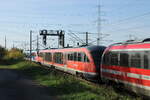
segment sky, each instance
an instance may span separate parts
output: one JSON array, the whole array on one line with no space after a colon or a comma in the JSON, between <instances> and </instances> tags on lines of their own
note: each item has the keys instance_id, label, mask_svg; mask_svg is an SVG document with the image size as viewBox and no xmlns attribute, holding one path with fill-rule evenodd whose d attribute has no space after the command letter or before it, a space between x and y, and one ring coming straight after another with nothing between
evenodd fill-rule
<instances>
[{"instance_id":1,"label":"sky","mask_svg":"<svg viewBox=\"0 0 150 100\"><path fill-rule=\"evenodd\" d=\"M29 34L30 30L33 30L33 40L35 40L37 35L39 35L39 30L45 29L52 30L58 30L60 29L65 30L66 44L75 45L77 40L73 39L71 33L74 33L84 41L85 41L85 34L80 34L83 32L89 32L89 42L95 44L96 44L97 32L98 5L98 1L100 1L101 9L101 31L103 39L100 43L107 46L114 43L123 41L131 39L142 39L150 37L150 32L149 34L150 28L150 0L5 0L1 0L0 7L0 45L4 46L4 40L6 35L7 41L7 47L10 48L14 46L18 47L27 48L29 47ZM49 37L48 46L53 47L57 47L57 37ZM33 43L34 46L37 43Z\"/></svg>"}]
</instances>

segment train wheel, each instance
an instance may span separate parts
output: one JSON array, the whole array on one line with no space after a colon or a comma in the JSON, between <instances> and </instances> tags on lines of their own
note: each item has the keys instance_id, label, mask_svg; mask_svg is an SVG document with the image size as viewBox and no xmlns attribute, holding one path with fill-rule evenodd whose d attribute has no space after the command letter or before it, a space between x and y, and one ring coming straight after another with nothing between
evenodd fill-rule
<instances>
[{"instance_id":1,"label":"train wheel","mask_svg":"<svg viewBox=\"0 0 150 100\"><path fill-rule=\"evenodd\" d=\"M83 78L84 78L83 75L83 73L77 72L76 71L76 76Z\"/></svg>"}]
</instances>

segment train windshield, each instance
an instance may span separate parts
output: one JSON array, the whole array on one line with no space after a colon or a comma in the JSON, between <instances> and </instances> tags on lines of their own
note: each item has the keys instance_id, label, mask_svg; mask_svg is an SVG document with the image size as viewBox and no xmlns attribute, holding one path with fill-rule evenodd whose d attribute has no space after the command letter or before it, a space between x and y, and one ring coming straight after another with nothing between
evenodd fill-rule
<instances>
[{"instance_id":1,"label":"train windshield","mask_svg":"<svg viewBox=\"0 0 150 100\"><path fill-rule=\"evenodd\" d=\"M94 50L96 51L92 51L91 54L93 58L95 65L97 68L98 71L99 69L99 67L101 63L101 57L103 53L104 50Z\"/></svg>"}]
</instances>

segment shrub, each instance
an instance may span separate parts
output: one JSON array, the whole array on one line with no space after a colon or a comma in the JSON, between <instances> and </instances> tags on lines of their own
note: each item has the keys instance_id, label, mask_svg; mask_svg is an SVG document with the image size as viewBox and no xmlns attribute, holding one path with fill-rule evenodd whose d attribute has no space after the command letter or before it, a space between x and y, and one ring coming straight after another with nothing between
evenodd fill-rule
<instances>
[{"instance_id":1,"label":"shrub","mask_svg":"<svg viewBox=\"0 0 150 100\"><path fill-rule=\"evenodd\" d=\"M7 59L18 60L19 59L23 59L24 58L24 54L23 54L22 50L15 48L11 48L13 49L9 50L6 56Z\"/></svg>"}]
</instances>

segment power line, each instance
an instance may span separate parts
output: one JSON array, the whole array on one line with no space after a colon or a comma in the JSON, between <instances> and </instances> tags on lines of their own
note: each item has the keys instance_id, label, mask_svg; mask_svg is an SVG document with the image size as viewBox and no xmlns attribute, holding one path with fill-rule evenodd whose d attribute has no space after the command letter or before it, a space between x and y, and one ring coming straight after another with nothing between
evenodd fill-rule
<instances>
[{"instance_id":1,"label":"power line","mask_svg":"<svg viewBox=\"0 0 150 100\"><path fill-rule=\"evenodd\" d=\"M75 40L80 42L83 43L85 42L81 39L80 40L80 36L79 38L75 33L71 32L69 33L72 33L68 36L70 36L75 39Z\"/></svg>"},{"instance_id":2,"label":"power line","mask_svg":"<svg viewBox=\"0 0 150 100\"><path fill-rule=\"evenodd\" d=\"M150 25L145 25L141 26L131 27L119 29L109 31L105 31L108 33L120 31L124 31L129 30L127 31L134 29L139 29L143 27L146 28L144 27L149 27Z\"/></svg>"},{"instance_id":3,"label":"power line","mask_svg":"<svg viewBox=\"0 0 150 100\"><path fill-rule=\"evenodd\" d=\"M134 20L140 17L147 16L145 15L150 15L150 12L148 12L134 16L128 17L117 21L113 23L107 25L118 25L123 22L131 20Z\"/></svg>"},{"instance_id":4,"label":"power line","mask_svg":"<svg viewBox=\"0 0 150 100\"><path fill-rule=\"evenodd\" d=\"M121 25L119 24L125 22L132 20L138 20L136 19L144 16L149 15L150 15L150 12L148 12L138 15L125 18L117 21L117 22L111 24L107 24L113 26L117 25ZM138 28L141 28L141 26L136 26L138 27L133 27L127 28L119 29L108 31L109 32L113 32L117 31L126 30ZM121 28L120 26L119 28ZM145 25L144 26L145 28ZM118 26L117 27L118 29ZM143 27L143 26L142 25L142 27Z\"/></svg>"}]
</instances>

